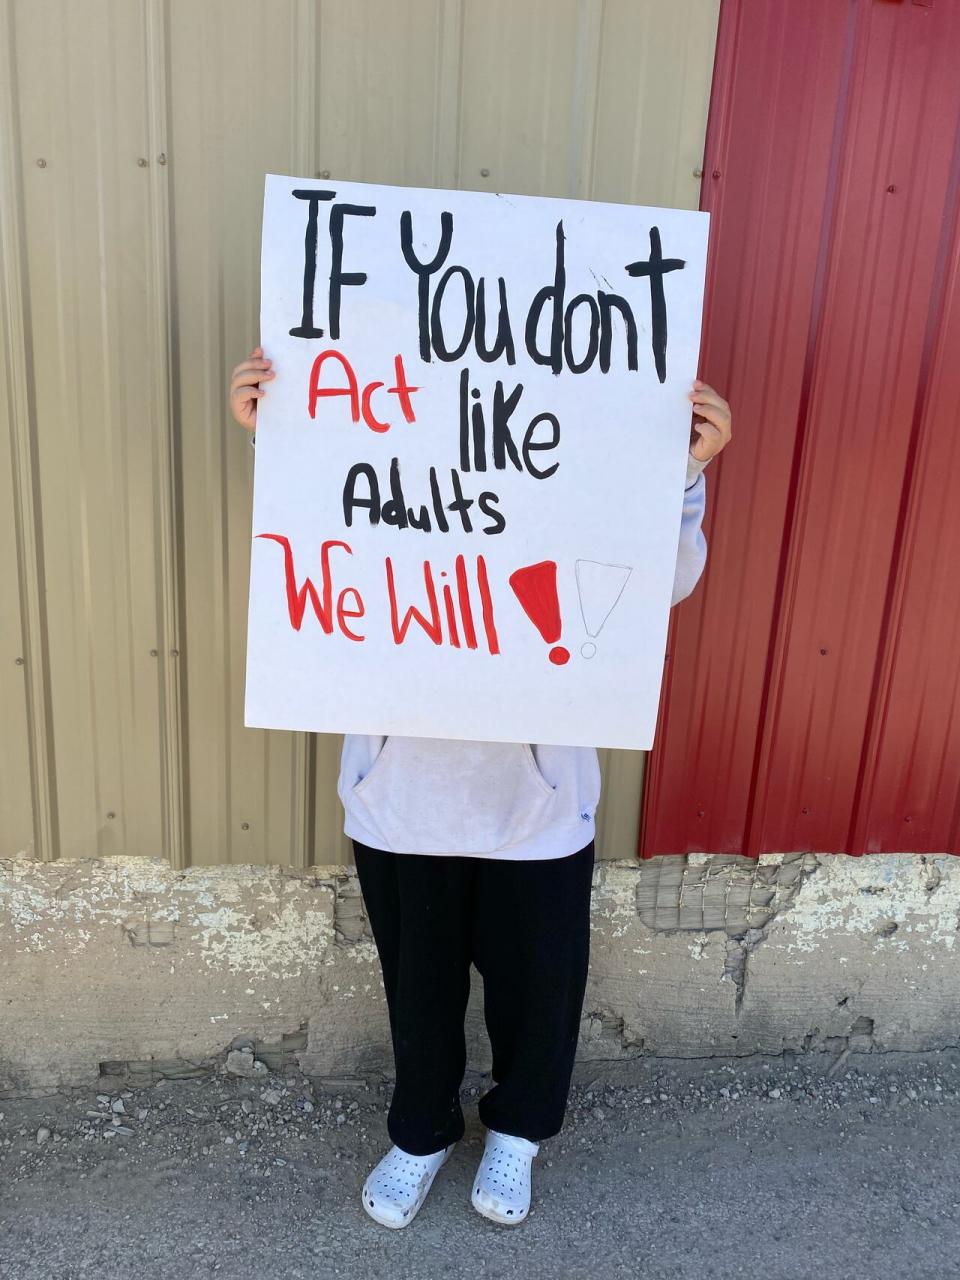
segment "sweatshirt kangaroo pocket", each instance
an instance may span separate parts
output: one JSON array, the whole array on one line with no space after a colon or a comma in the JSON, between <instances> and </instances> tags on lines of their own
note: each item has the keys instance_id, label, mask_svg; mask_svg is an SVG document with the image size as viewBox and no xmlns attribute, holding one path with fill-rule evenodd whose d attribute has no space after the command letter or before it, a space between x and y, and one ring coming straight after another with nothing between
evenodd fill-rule
<instances>
[{"instance_id":1,"label":"sweatshirt kangaroo pocket","mask_svg":"<svg viewBox=\"0 0 960 1280\"><path fill-rule=\"evenodd\" d=\"M553 820L557 793L538 768L530 744L470 742L453 740L389 737L367 774L345 797L348 806L366 826L381 833L389 849L398 852L486 854L510 847L536 833Z\"/></svg>"}]
</instances>

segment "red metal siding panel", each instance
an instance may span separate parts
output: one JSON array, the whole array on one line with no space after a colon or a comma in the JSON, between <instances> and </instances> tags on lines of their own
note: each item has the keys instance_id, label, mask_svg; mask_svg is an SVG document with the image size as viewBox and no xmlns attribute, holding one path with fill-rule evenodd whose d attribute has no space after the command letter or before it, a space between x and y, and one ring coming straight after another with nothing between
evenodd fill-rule
<instances>
[{"instance_id":1,"label":"red metal siding panel","mask_svg":"<svg viewBox=\"0 0 960 1280\"><path fill-rule=\"evenodd\" d=\"M947 441L957 428L956 387L947 353L957 331L957 131L960 114L960 6L837 0L726 0L721 15L702 200L713 216L703 372L734 404L735 442L708 471L709 572L672 620L660 728L647 775L641 853L688 852L957 850L957 794L960 772L956 676L957 590L947 587L960 550L950 499L960 484L960 452Z\"/></svg>"},{"instance_id":2,"label":"red metal siding panel","mask_svg":"<svg viewBox=\"0 0 960 1280\"><path fill-rule=\"evenodd\" d=\"M955 155L952 167L953 188L949 195L915 410L914 476L905 513L901 551L889 609L889 635L878 677L876 697L865 754L864 780L857 810L854 843L868 852L898 849L931 852L960 849L960 541L960 251L960 154Z\"/></svg>"}]
</instances>

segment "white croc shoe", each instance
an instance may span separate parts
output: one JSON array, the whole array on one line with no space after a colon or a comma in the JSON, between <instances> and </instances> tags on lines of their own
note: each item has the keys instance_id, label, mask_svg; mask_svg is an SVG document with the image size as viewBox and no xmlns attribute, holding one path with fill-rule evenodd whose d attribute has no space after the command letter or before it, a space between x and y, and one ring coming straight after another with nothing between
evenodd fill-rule
<instances>
[{"instance_id":1,"label":"white croc shoe","mask_svg":"<svg viewBox=\"0 0 960 1280\"><path fill-rule=\"evenodd\" d=\"M393 1229L403 1228L413 1220L425 1200L437 1173L455 1148L455 1143L438 1152L427 1156L411 1155L395 1145L370 1173L362 1189L362 1204L368 1215L383 1226Z\"/></svg>"},{"instance_id":2,"label":"white croc shoe","mask_svg":"<svg viewBox=\"0 0 960 1280\"><path fill-rule=\"evenodd\" d=\"M531 1196L531 1168L533 1159L538 1153L539 1145L522 1138L488 1130L485 1147L474 1182L471 1199L474 1207L484 1217L501 1224L517 1224L525 1219L529 1211Z\"/></svg>"}]
</instances>

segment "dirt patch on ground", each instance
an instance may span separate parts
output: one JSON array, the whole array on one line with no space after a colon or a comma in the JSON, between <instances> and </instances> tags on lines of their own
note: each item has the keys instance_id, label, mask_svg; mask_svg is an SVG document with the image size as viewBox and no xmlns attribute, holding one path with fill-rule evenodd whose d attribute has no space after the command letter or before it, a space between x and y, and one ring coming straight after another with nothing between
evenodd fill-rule
<instances>
[{"instance_id":1,"label":"dirt patch on ground","mask_svg":"<svg viewBox=\"0 0 960 1280\"><path fill-rule=\"evenodd\" d=\"M840 1278L943 1280L960 1275L960 1186L956 1154L960 1137L960 1053L929 1055L853 1054L839 1062L822 1054L770 1059L687 1061L644 1059L579 1076L563 1133L543 1145L535 1167L535 1204L527 1223L502 1229L477 1217L468 1201L483 1136L472 1107L487 1082L475 1078L463 1090L469 1133L441 1174L418 1220L402 1232L386 1232L363 1215L358 1192L368 1169L388 1145L383 1121L389 1082L312 1082L291 1069L132 1085L129 1079L104 1077L99 1090L0 1103L0 1275L6 1280L117 1280L224 1275L236 1280L409 1277L633 1277L649 1280L763 1275L774 1280L832 1280Z\"/></svg>"}]
</instances>

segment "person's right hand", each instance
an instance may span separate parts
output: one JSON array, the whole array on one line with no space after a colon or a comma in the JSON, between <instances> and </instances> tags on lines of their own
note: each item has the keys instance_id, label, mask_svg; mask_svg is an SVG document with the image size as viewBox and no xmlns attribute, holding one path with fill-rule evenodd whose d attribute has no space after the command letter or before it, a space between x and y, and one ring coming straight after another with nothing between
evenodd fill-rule
<instances>
[{"instance_id":1,"label":"person's right hand","mask_svg":"<svg viewBox=\"0 0 960 1280\"><path fill-rule=\"evenodd\" d=\"M247 359L236 366L232 374L228 400L231 414L236 422L248 430L256 431L257 401L265 395L266 391L260 384L275 377L271 360L264 357L262 347L256 347Z\"/></svg>"}]
</instances>

